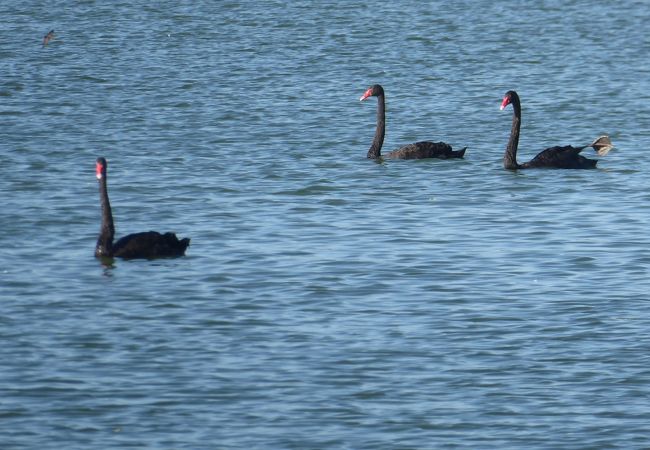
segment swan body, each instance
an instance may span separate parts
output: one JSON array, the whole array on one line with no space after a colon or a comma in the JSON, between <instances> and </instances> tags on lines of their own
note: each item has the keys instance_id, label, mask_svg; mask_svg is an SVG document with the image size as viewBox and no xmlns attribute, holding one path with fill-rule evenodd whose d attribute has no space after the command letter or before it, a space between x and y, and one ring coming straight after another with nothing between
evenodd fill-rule
<instances>
[{"instance_id":1,"label":"swan body","mask_svg":"<svg viewBox=\"0 0 650 450\"><path fill-rule=\"evenodd\" d=\"M608 136L601 136L588 145L580 147L568 146L556 146L545 149L534 157L531 161L519 164L516 158L518 146L521 122L521 108L519 96L516 92L511 90L506 93L501 104L501 110L511 104L513 108L513 119L510 137L504 156L503 163L506 169L513 170L531 168L587 169L595 168L598 161L584 157L580 154L584 149L591 147L601 156L607 155L613 146Z\"/></svg>"},{"instance_id":2,"label":"swan body","mask_svg":"<svg viewBox=\"0 0 650 450\"><path fill-rule=\"evenodd\" d=\"M96 163L96 174L99 184L100 197L102 213L102 222L100 232L95 249L95 256L99 258L104 257L118 257L126 259L133 259L144 258L148 259L183 256L190 242L189 238L178 239L174 233L167 233L163 234L153 231L130 234L121 238L117 242L113 242L115 233L112 213L107 191L107 160L101 156Z\"/></svg>"},{"instance_id":3,"label":"swan body","mask_svg":"<svg viewBox=\"0 0 650 450\"><path fill-rule=\"evenodd\" d=\"M436 158L442 159L455 158L462 158L465 152L466 148L455 152L450 145L443 142L436 142L422 141L420 142L412 143L390 152L383 156L386 158L397 159L413 159Z\"/></svg>"},{"instance_id":4,"label":"swan body","mask_svg":"<svg viewBox=\"0 0 650 450\"><path fill-rule=\"evenodd\" d=\"M404 146L396 150L383 155L384 158L397 159L413 159L436 158L442 159L457 158L463 158L466 147L460 150L454 151L451 146L443 142L436 142L422 141ZM381 152L385 134L385 99L383 86L376 84L366 90L360 100L363 101L372 96L377 97L378 102L377 115L377 125L374 138L371 146L368 152L367 157L371 159L377 159L382 157Z\"/></svg>"}]
</instances>

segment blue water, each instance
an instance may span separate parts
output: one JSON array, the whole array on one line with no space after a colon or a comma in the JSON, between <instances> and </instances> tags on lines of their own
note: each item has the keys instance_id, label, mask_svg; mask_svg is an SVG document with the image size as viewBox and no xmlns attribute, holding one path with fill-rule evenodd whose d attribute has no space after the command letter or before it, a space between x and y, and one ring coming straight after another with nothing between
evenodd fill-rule
<instances>
[{"instance_id":1,"label":"blue water","mask_svg":"<svg viewBox=\"0 0 650 450\"><path fill-rule=\"evenodd\" d=\"M151 449L626 449L650 447L650 245L647 223L650 212L650 65L650 9L645 2L537 1L409 2L159 2L141 6L130 2L41 2L6 0L0 7L0 197L0 449L146 448ZM105 267L92 256L101 216L93 162L100 155L109 160L109 189L118 236L153 229L193 239L185 258L151 261L120 261ZM584 145L607 132L617 147L590 171L547 170L505 171L501 160L510 130L512 110L498 111L504 92L517 89L524 108L519 160L524 162L550 145ZM373 83L383 84L387 98L386 151L416 140L442 140L468 150L464 161L368 161L365 156L374 133L376 100L357 101ZM52 28L57 36L43 49L42 36Z\"/></svg>"}]
</instances>

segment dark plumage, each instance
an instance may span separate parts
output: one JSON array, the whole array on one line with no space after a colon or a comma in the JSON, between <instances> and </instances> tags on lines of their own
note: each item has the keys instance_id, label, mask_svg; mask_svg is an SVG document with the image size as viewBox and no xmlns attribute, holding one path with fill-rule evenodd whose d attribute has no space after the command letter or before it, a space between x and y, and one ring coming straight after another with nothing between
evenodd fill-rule
<instances>
[{"instance_id":1,"label":"dark plumage","mask_svg":"<svg viewBox=\"0 0 650 450\"><path fill-rule=\"evenodd\" d=\"M435 158L443 159L456 158L463 158L466 148L456 151L453 150L451 146L443 142L436 142L422 141L407 145L396 150L383 155L384 158L401 159L412 159ZM367 89L363 96L359 99L362 101L372 96L376 96L378 101L377 116L377 125L375 135L371 146L366 157L373 159L382 158L381 151L385 134L385 100L384 91L381 85L376 84Z\"/></svg>"},{"instance_id":2,"label":"dark plumage","mask_svg":"<svg viewBox=\"0 0 650 450\"><path fill-rule=\"evenodd\" d=\"M179 240L174 233L167 233L163 234L153 231L144 232L131 234L123 237L113 244L115 232L111 208L107 191L107 163L104 157L99 157L96 163L96 175L98 179L102 213L102 220L101 227L95 250L95 257L119 257L127 259L145 258L147 259L183 256L190 242L189 237Z\"/></svg>"},{"instance_id":3,"label":"dark plumage","mask_svg":"<svg viewBox=\"0 0 650 450\"><path fill-rule=\"evenodd\" d=\"M521 108L519 96L516 92L511 90L506 93L502 102L501 110L511 103L513 107L513 117L511 133L508 144L505 151L503 163L505 168L512 170L530 168L544 168L583 169L595 168L598 161L586 158L579 153L586 148L591 147L601 156L605 155L610 151L613 146L608 136L602 136L598 138L589 145L580 147L566 146L555 146L544 150L535 156L531 161L521 164L516 161L521 121Z\"/></svg>"}]
</instances>

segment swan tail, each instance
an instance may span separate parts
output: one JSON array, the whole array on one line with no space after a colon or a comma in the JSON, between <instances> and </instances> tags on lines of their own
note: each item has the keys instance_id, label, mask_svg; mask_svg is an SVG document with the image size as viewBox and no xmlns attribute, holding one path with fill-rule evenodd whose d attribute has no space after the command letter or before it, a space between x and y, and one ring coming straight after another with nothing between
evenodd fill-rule
<instances>
[{"instance_id":1,"label":"swan tail","mask_svg":"<svg viewBox=\"0 0 650 450\"><path fill-rule=\"evenodd\" d=\"M596 151L599 156L603 156L607 155L610 150L614 147L610 139L607 135L603 135L596 139L590 146Z\"/></svg>"},{"instance_id":2,"label":"swan tail","mask_svg":"<svg viewBox=\"0 0 650 450\"><path fill-rule=\"evenodd\" d=\"M452 151L453 156L459 158L463 158L465 154L467 147L465 147L460 150L456 151Z\"/></svg>"}]
</instances>

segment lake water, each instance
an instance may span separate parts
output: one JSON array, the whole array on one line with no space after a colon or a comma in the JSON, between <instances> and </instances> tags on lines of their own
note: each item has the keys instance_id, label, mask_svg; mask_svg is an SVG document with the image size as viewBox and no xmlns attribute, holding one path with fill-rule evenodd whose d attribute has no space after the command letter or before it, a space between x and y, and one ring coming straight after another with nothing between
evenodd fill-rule
<instances>
[{"instance_id":1,"label":"lake water","mask_svg":"<svg viewBox=\"0 0 650 450\"><path fill-rule=\"evenodd\" d=\"M650 447L650 159L650 9L646 2L539 1L383 2L176 1L150 3L77 1L45 2L6 0L0 8L4 26L0 27L0 228L0 448L5 449L440 449L626 449ZM117 261L107 268L92 256L101 218L94 162L99 155L109 160L109 189L118 236L151 229L192 237L186 258L151 261ZM524 109L519 161L529 160L541 149L558 144L584 145L607 132L617 147L592 170L504 171L501 161L510 130L512 110L498 111L504 92L517 89ZM468 149L464 160L370 161L365 157L375 129L376 100L357 101L374 82L385 86L387 102L386 151L417 140L440 140ZM52 28L57 36L43 49L42 36Z\"/></svg>"}]
</instances>

